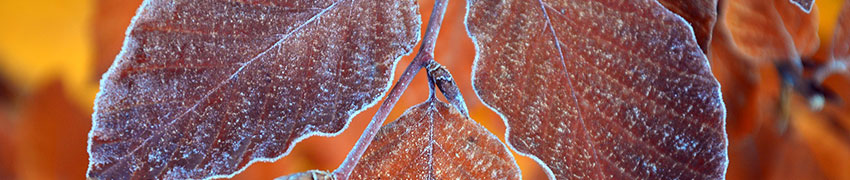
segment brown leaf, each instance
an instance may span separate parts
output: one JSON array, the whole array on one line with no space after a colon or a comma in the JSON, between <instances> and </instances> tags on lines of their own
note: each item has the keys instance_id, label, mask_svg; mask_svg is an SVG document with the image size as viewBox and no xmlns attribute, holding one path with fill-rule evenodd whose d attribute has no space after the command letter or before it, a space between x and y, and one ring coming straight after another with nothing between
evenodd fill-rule
<instances>
[{"instance_id":1,"label":"brown leaf","mask_svg":"<svg viewBox=\"0 0 850 180\"><path fill-rule=\"evenodd\" d=\"M807 14L787 0L728 0L724 7L723 23L729 28L732 39L736 47L744 54L759 62L789 61L798 62L800 57L807 57L812 55L816 52L819 42L817 35L817 18L816 13Z\"/></svg>"},{"instance_id":2,"label":"brown leaf","mask_svg":"<svg viewBox=\"0 0 850 180\"><path fill-rule=\"evenodd\" d=\"M471 119L467 118L456 109L448 104L435 99L431 99L423 103L413 107L405 112L399 119L383 127L367 150L350 177L354 179L520 179L520 171L513 157L501 141L482 126Z\"/></svg>"},{"instance_id":3,"label":"brown leaf","mask_svg":"<svg viewBox=\"0 0 850 180\"><path fill-rule=\"evenodd\" d=\"M709 47L712 37L712 31L717 18L717 0L660 0L658 1L668 9L682 17L690 23L693 28L696 39L704 53L708 52Z\"/></svg>"},{"instance_id":4,"label":"brown leaf","mask_svg":"<svg viewBox=\"0 0 850 180\"><path fill-rule=\"evenodd\" d=\"M16 172L15 163L15 157L17 146L14 140L12 129L12 121L10 115L7 111L8 107L3 106L5 105L0 105L0 177L8 178L13 179L17 179Z\"/></svg>"},{"instance_id":5,"label":"brown leaf","mask_svg":"<svg viewBox=\"0 0 850 180\"><path fill-rule=\"evenodd\" d=\"M807 148L812 152L813 160L818 164L822 174L831 179L850 179L850 173L846 170L850 169L850 131L836 122L850 122L850 113L848 113L847 108L836 108L841 110L837 112L828 109L822 112L810 111L808 106L807 99L803 98L794 99L801 102L792 103L792 109L799 109L792 114L791 125L797 132L802 140L804 140L804 145L798 148ZM845 78L843 83L846 87L847 82ZM831 108L836 107L827 106Z\"/></svg>"},{"instance_id":6,"label":"brown leaf","mask_svg":"<svg viewBox=\"0 0 850 180\"><path fill-rule=\"evenodd\" d=\"M643 179L693 179L722 178L727 165L725 124L723 118L725 114L718 83L711 74L709 66L687 23L654 1L500 1L470 0L467 24L479 52L474 71L474 88L483 101L501 114L509 127L506 139L517 151L537 158L554 179Z\"/></svg>"},{"instance_id":7,"label":"brown leaf","mask_svg":"<svg viewBox=\"0 0 850 180\"><path fill-rule=\"evenodd\" d=\"M774 131L769 129L757 132L757 135L752 136L739 140L731 142L729 149L730 167L726 177L728 179L826 179L817 163L814 159L811 150L805 146L804 140L796 136L790 136L784 137L780 136Z\"/></svg>"},{"instance_id":8,"label":"brown leaf","mask_svg":"<svg viewBox=\"0 0 850 180\"><path fill-rule=\"evenodd\" d=\"M812 57L817 51L820 44L820 40L817 33L818 27L818 23L817 8L813 8L809 4L809 10L806 12L802 11L793 4L786 0L775 0L775 8L780 15L782 19L781 23L784 25L785 29L792 37L793 41L788 43L795 45L795 49L801 57Z\"/></svg>"},{"instance_id":9,"label":"brown leaf","mask_svg":"<svg viewBox=\"0 0 850 180\"><path fill-rule=\"evenodd\" d=\"M282 157L301 139L315 135L335 135L344 129L353 115L371 105L387 90L396 59L410 51L418 38L420 18L414 1L249 1L175 1L150 0L145 2L135 18L121 53L105 76L95 104L94 124L90 136L90 166L88 176L94 178L173 178L180 179L230 176L255 161L269 161Z\"/></svg>"},{"instance_id":10,"label":"brown leaf","mask_svg":"<svg viewBox=\"0 0 850 180\"><path fill-rule=\"evenodd\" d=\"M710 50L708 55L712 69L714 75L720 83L724 101L727 112L726 121L727 132L732 139L738 138L750 133L754 128L758 127L760 118L759 110L759 84L761 81L758 71L758 66L747 56L743 54L735 48L725 24L721 22L715 28Z\"/></svg>"},{"instance_id":11,"label":"brown leaf","mask_svg":"<svg viewBox=\"0 0 850 180\"><path fill-rule=\"evenodd\" d=\"M754 64L746 62L752 57L737 55L735 45L713 44L723 41L721 33L725 23L719 21L710 50L713 69L722 85L724 98L729 112L727 120L731 143L729 150L730 161L728 179L847 179L846 170L850 165L848 158L848 138L846 128L839 122L848 122L847 107L835 108L835 104L827 103L823 110L818 112L812 110L808 94L797 87L794 93L780 93L780 88L795 84L780 76L773 64ZM812 9L811 15L804 13L787 1L777 0L775 4L775 15L779 14L783 21L772 21L763 23L781 26L795 40L784 42L788 45L794 45L800 56L809 57L819 49L818 40L815 35L817 28L817 9ZM744 13L730 11L723 16L761 16L772 11ZM752 48L772 50L770 46L761 45ZM827 80L823 85L834 85L834 81ZM811 63L817 63L819 59L806 59ZM839 91L839 97L850 97ZM802 79L807 77L798 75L796 81ZM828 89L846 89L839 86ZM749 25L741 28L758 28ZM729 17L725 19L733 19L742 17ZM771 3L760 1L751 1L761 3ZM840 81L847 84L845 79Z\"/></svg>"},{"instance_id":12,"label":"brown leaf","mask_svg":"<svg viewBox=\"0 0 850 180\"><path fill-rule=\"evenodd\" d=\"M839 16L837 24L833 33L832 48L832 54L834 59L838 60L842 60L850 65L850 2L845 2Z\"/></svg>"},{"instance_id":13,"label":"brown leaf","mask_svg":"<svg viewBox=\"0 0 850 180\"><path fill-rule=\"evenodd\" d=\"M17 179L66 179L70 176L81 176L86 168L86 132L90 129L89 112L84 110L89 108L78 107L68 95L62 84L52 80L47 86L41 87L30 95L26 97L21 105L18 118L13 124L13 136L15 145L14 156L12 165L15 166Z\"/></svg>"}]
</instances>

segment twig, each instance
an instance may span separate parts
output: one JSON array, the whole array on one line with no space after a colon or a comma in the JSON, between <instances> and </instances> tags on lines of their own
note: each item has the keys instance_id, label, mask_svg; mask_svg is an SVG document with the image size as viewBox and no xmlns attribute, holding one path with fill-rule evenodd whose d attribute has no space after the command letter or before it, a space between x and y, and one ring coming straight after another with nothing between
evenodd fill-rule
<instances>
[{"instance_id":1,"label":"twig","mask_svg":"<svg viewBox=\"0 0 850 180\"><path fill-rule=\"evenodd\" d=\"M388 116L390 111L395 105L414 77L428 62L433 61L433 54L437 38L446 9L448 0L437 0L434 5L426 31L425 35L420 46L420 50L401 76L398 81L393 87L388 95L386 100L382 103L377 112L358 141L348 155L347 158L333 173L336 179L346 180L357 165L360 159L370 144Z\"/></svg>"}]
</instances>

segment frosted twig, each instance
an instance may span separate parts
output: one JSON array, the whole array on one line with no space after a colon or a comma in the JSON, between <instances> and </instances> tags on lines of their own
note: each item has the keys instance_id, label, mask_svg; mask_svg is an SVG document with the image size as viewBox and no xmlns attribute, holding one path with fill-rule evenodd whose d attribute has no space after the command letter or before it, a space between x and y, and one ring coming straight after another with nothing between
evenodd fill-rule
<instances>
[{"instance_id":1,"label":"frosted twig","mask_svg":"<svg viewBox=\"0 0 850 180\"><path fill-rule=\"evenodd\" d=\"M361 158L388 116L390 111L395 105L412 80L419 70L426 66L429 62L433 61L433 54L437 38L443 18L445 13L448 0L437 0L433 8L426 31L421 44L420 49L416 56L406 69L389 93L386 100L382 103L377 112L353 148L349 153L346 160L333 172L335 179L347 180Z\"/></svg>"}]
</instances>

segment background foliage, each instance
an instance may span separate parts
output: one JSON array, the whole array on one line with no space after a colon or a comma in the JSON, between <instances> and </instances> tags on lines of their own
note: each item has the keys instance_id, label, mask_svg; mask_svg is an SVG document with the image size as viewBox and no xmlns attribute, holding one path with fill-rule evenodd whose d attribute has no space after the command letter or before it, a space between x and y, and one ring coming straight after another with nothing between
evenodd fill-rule
<instances>
[{"instance_id":1,"label":"background foliage","mask_svg":"<svg viewBox=\"0 0 850 180\"><path fill-rule=\"evenodd\" d=\"M56 0L22 1L2 0L0 4L0 179L79 179L84 177L87 163L86 141L91 125L92 104L101 75L109 66L120 49L124 32L141 0ZM727 177L731 179L767 178L771 179L808 178L850 179L850 122L850 110L833 115L822 115L826 111L812 112L799 97L791 103L790 130L784 133L771 132L769 128L774 126L772 121L756 121L754 126L763 128L746 128L734 136L730 136L730 164ZM436 60L450 69L467 101L471 117L504 140L504 124L497 114L484 107L472 91L470 77L475 50L463 24L466 2L462 0L452 0L448 8L436 49ZM346 131L335 137L313 137L299 143L289 155L274 163L256 163L234 178L241 179L267 179L311 169L335 169L343 160L375 112L376 106L356 116ZM816 5L819 23L818 32L822 46L827 46L830 41L842 0L817 0ZM404 110L426 99L428 91L425 76L420 74L390 114L390 119L396 119ZM759 92L769 95L778 91L779 84L771 65L757 68L762 77L758 85ZM546 177L535 162L526 157L515 154L525 179L542 179ZM838 91L845 104L850 103L846 91L850 90L850 81L845 77L827 79L827 86ZM432 0L420 0L420 11L423 17L429 17ZM413 57L408 55L398 65L408 64ZM396 80L404 67L399 66L396 71ZM841 105L839 109L847 109L848 105Z\"/></svg>"}]
</instances>

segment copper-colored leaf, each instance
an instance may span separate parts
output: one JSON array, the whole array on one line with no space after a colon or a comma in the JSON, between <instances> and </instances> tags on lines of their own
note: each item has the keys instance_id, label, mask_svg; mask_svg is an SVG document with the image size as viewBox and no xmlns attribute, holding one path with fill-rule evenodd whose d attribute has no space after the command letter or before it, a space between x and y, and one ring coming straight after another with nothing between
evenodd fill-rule
<instances>
[{"instance_id":1,"label":"copper-colored leaf","mask_svg":"<svg viewBox=\"0 0 850 180\"><path fill-rule=\"evenodd\" d=\"M513 157L501 141L479 124L463 115L455 108L446 103L433 99L429 100L408 110L397 120L383 127L377 135L352 173L351 178L356 179L520 179L520 171Z\"/></svg>"},{"instance_id":2,"label":"copper-colored leaf","mask_svg":"<svg viewBox=\"0 0 850 180\"><path fill-rule=\"evenodd\" d=\"M817 17L815 13L808 14L793 5L787 0L730 0L725 3L723 23L728 27L730 34L735 45L741 52L758 62L787 61L799 62L801 56L805 57L813 55L816 51L820 41L817 36Z\"/></svg>"},{"instance_id":3,"label":"copper-colored leaf","mask_svg":"<svg viewBox=\"0 0 850 180\"><path fill-rule=\"evenodd\" d=\"M802 11L793 4L784 0L775 0L775 9L780 15L782 21L774 23L783 25L793 41L787 43L794 45L795 49L801 57L811 57L818 49L820 44L820 40L818 36L818 23L817 8L812 9L811 7L806 12ZM806 13L809 11L813 11L810 13Z\"/></svg>"},{"instance_id":4,"label":"copper-colored leaf","mask_svg":"<svg viewBox=\"0 0 850 180\"><path fill-rule=\"evenodd\" d=\"M682 17L690 23L693 28L696 39L704 53L708 52L710 42L712 38L712 31L717 18L717 0L659 0L660 3L666 7L666 8Z\"/></svg>"},{"instance_id":5,"label":"copper-colored leaf","mask_svg":"<svg viewBox=\"0 0 850 180\"><path fill-rule=\"evenodd\" d=\"M478 55L474 72L474 88L483 101L503 116L509 128L506 137L510 145L519 152L537 158L554 179L643 179L688 179L723 178L727 163L724 112L718 83L711 74L707 60L697 44L688 23L654 1L556 0L526 1L507 0L503 1L470 0L467 24L472 37L477 43Z\"/></svg>"},{"instance_id":6,"label":"copper-colored leaf","mask_svg":"<svg viewBox=\"0 0 850 180\"><path fill-rule=\"evenodd\" d=\"M16 148L17 144L13 141L12 125L12 121L11 116L6 109L9 107L0 103L0 123L0 177L3 177L12 179L16 179L17 177L15 173L16 169L14 164L15 160Z\"/></svg>"},{"instance_id":7,"label":"copper-colored leaf","mask_svg":"<svg viewBox=\"0 0 850 180\"><path fill-rule=\"evenodd\" d=\"M837 24L833 33L832 48L833 57L837 60L842 60L850 64L850 2L845 2L839 16Z\"/></svg>"},{"instance_id":8,"label":"copper-colored leaf","mask_svg":"<svg viewBox=\"0 0 850 180\"><path fill-rule=\"evenodd\" d=\"M75 174L79 177L85 171L86 153L86 139L85 135L89 127L89 113L83 108L77 106L59 81L49 81L50 83L33 91L27 96L23 96L18 117L15 122L10 125L15 144L9 148L14 148L11 160L16 172L10 177L0 175L0 179L58 179L69 178ZM0 150L0 153L9 153L8 151ZM0 145L0 149L8 147ZM1 154L0 158L5 158Z\"/></svg>"},{"instance_id":9,"label":"copper-colored leaf","mask_svg":"<svg viewBox=\"0 0 850 180\"><path fill-rule=\"evenodd\" d=\"M411 50L418 38L420 23L416 2L408 0L354 1L179 1L149 0L144 2L130 27L121 53L101 83L101 91L97 96L89 147L90 161L88 176L93 178L122 179L132 176L136 178L202 178L228 176L258 160L269 161L283 156L301 139L314 135L333 135L343 130L352 116L375 102L387 88L397 59Z\"/></svg>"},{"instance_id":10,"label":"copper-colored leaf","mask_svg":"<svg viewBox=\"0 0 850 180\"><path fill-rule=\"evenodd\" d=\"M749 133L758 126L759 114L759 89L758 84L760 79L758 69L754 62L737 50L732 42L728 30L723 23L718 23L714 31L710 52L708 55L713 73L722 86L720 87L723 94L723 98L727 112L726 121L727 132L733 140L744 135Z\"/></svg>"}]
</instances>

